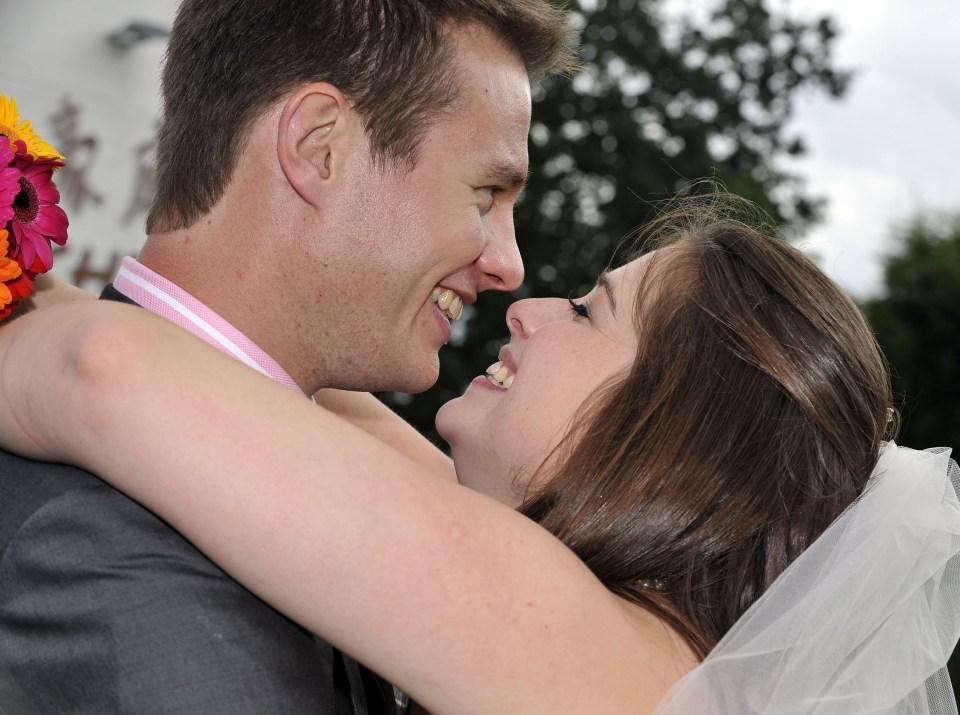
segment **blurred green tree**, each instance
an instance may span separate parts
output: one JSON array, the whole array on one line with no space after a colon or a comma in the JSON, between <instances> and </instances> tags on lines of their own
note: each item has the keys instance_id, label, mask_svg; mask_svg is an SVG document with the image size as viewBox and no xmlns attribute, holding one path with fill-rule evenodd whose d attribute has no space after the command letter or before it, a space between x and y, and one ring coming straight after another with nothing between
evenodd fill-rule
<instances>
[{"instance_id":1,"label":"blurred green tree","mask_svg":"<svg viewBox=\"0 0 960 715\"><path fill-rule=\"evenodd\" d=\"M916 448L960 445L960 289L960 215L954 216L917 218L903 231L901 249L884 261L885 294L864 303L865 313L891 366L893 388L902 418L899 443Z\"/></svg>"},{"instance_id":2,"label":"blurred green tree","mask_svg":"<svg viewBox=\"0 0 960 715\"><path fill-rule=\"evenodd\" d=\"M455 396L493 361L506 333L504 314L509 303L519 298L586 292L606 265L620 241L649 217L657 202L683 190L693 180L708 177L723 183L731 192L750 198L790 229L798 231L818 217L818 201L806 194L800 179L782 169L782 157L803 153L803 142L786 127L797 92L807 89L841 97L851 75L831 66L831 52L836 33L828 17L798 20L769 10L764 0L721 0L688 2L689 9L659 0L581 0L572 16L582 34L583 73L573 79L553 78L533 88L534 104L529 146L531 179L516 209L516 230L527 273L524 285L514 295L483 294L478 311L468 307L442 355L440 379L432 391L417 397L387 393L384 399L423 432L432 435L433 418L440 404Z\"/></svg>"}]
</instances>

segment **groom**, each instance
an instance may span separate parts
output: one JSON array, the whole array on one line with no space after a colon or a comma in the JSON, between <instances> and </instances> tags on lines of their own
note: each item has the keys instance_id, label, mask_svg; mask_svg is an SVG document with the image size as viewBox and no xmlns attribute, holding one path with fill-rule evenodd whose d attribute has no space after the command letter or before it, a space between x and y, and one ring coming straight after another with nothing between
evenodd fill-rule
<instances>
[{"instance_id":1,"label":"groom","mask_svg":"<svg viewBox=\"0 0 960 715\"><path fill-rule=\"evenodd\" d=\"M450 322L485 289L512 290L522 281L511 211L526 178L531 78L571 67L565 17L543 0L185 0L176 17L163 76L164 122L158 141L156 199L147 221L148 239L138 261L127 260L105 297L133 302L166 317L307 398L319 389L422 391L438 377L438 350L450 337ZM390 687L326 644L318 641L236 584L161 521L90 474L0 455L0 713L380 713L394 710Z\"/></svg>"}]
</instances>

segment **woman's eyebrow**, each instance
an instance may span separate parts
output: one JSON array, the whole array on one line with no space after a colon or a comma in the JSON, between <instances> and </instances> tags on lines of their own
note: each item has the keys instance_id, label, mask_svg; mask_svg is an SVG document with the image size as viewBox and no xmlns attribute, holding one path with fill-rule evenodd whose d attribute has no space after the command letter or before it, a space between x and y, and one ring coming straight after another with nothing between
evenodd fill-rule
<instances>
[{"instance_id":1,"label":"woman's eyebrow","mask_svg":"<svg viewBox=\"0 0 960 715\"><path fill-rule=\"evenodd\" d=\"M607 298L611 306L613 315L616 315L617 304L612 285L607 276L606 270L600 274L597 281L597 285L605 291L607 295Z\"/></svg>"}]
</instances>

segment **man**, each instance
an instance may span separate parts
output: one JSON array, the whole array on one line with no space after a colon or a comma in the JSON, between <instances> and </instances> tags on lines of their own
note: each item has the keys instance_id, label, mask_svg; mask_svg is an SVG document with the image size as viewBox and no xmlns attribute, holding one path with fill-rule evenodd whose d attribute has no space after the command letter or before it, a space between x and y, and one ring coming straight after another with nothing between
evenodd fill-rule
<instances>
[{"instance_id":1,"label":"man","mask_svg":"<svg viewBox=\"0 0 960 715\"><path fill-rule=\"evenodd\" d=\"M527 171L526 139L530 118L529 77L569 68L568 32L563 15L543 0L185 0L173 26L163 80L164 121L158 141L156 194L139 263L128 259L105 297L139 303L307 396L322 388L419 391L431 386L438 373L438 350L450 337L450 324L481 290L514 290L523 279L511 215ZM94 477L70 468L33 463L3 454L0 458L0 705L1 713L355 713L392 711L392 694L374 676L290 622L233 582L165 524Z\"/></svg>"}]
</instances>

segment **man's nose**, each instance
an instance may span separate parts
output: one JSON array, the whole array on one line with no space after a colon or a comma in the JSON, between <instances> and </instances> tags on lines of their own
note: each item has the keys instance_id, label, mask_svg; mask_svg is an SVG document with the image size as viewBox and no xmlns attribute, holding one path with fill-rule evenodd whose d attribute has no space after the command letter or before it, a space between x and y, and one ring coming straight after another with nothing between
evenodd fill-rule
<instances>
[{"instance_id":1,"label":"man's nose","mask_svg":"<svg viewBox=\"0 0 960 715\"><path fill-rule=\"evenodd\" d=\"M517 242L511 213L509 218L493 229L492 234L477 261L476 265L481 274L479 290L491 290L511 291L517 289L523 281L524 269Z\"/></svg>"}]
</instances>

